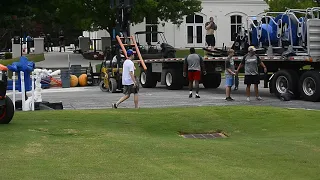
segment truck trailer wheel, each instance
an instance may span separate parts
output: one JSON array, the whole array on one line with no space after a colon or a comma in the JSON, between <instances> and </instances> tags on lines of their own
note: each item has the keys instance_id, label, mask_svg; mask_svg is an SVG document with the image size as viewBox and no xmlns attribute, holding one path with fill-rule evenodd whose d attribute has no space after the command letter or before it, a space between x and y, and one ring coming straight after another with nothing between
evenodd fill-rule
<instances>
[{"instance_id":1,"label":"truck trailer wheel","mask_svg":"<svg viewBox=\"0 0 320 180\"><path fill-rule=\"evenodd\" d=\"M309 101L315 102L320 101L320 72L318 71L307 71L301 76L299 86L301 95L304 100Z\"/></svg>"},{"instance_id":2,"label":"truck trailer wheel","mask_svg":"<svg viewBox=\"0 0 320 180\"><path fill-rule=\"evenodd\" d=\"M298 82L299 77L297 73L293 70L281 70L277 72L276 72L272 80L272 82L270 88L273 88L273 91L276 97L280 98L281 94L283 94L287 92L287 91L291 91L293 93L293 97L299 97Z\"/></svg>"},{"instance_id":3,"label":"truck trailer wheel","mask_svg":"<svg viewBox=\"0 0 320 180\"><path fill-rule=\"evenodd\" d=\"M157 81L156 77L156 73L152 73L148 68L146 72L145 71L141 71L140 76L140 82L142 87L145 88L152 88L156 87Z\"/></svg>"},{"instance_id":4,"label":"truck trailer wheel","mask_svg":"<svg viewBox=\"0 0 320 180\"><path fill-rule=\"evenodd\" d=\"M110 78L109 81L109 92L114 93L117 91L117 83L116 79L112 78Z\"/></svg>"},{"instance_id":5,"label":"truck trailer wheel","mask_svg":"<svg viewBox=\"0 0 320 180\"><path fill-rule=\"evenodd\" d=\"M6 96L4 100L3 99L4 103L5 104L0 107L0 124L9 124L12 119L14 115L14 105L11 99L7 96Z\"/></svg>"},{"instance_id":6,"label":"truck trailer wheel","mask_svg":"<svg viewBox=\"0 0 320 180\"><path fill-rule=\"evenodd\" d=\"M183 88L183 79L182 72L179 74L178 72L180 71L176 71L172 69L170 69L166 72L165 77L165 82L167 89L172 90L178 90Z\"/></svg>"},{"instance_id":7,"label":"truck trailer wheel","mask_svg":"<svg viewBox=\"0 0 320 180\"><path fill-rule=\"evenodd\" d=\"M203 83L202 81L204 87L207 88L218 88L220 86L221 82L221 74L219 73L208 73L207 75L203 76L202 75L203 81Z\"/></svg>"}]
</instances>

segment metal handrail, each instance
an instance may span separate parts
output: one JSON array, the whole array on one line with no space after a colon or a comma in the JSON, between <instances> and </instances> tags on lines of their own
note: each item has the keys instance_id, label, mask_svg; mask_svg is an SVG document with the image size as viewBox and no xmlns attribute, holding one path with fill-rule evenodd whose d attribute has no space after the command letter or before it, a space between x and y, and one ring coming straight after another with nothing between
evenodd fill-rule
<instances>
[{"instance_id":1,"label":"metal handrail","mask_svg":"<svg viewBox=\"0 0 320 180\"><path fill-rule=\"evenodd\" d=\"M256 16L247 16L247 20L246 18L247 22L247 28L249 32L249 26L252 25L256 30L257 28L257 27L254 22L251 18L254 17L258 17ZM249 44L251 44L251 39L249 34L248 39ZM257 37L259 40L258 34L257 32Z\"/></svg>"},{"instance_id":2,"label":"metal handrail","mask_svg":"<svg viewBox=\"0 0 320 180\"><path fill-rule=\"evenodd\" d=\"M245 29L244 24L243 22L240 28L241 29L239 33L240 37L240 40L243 40L245 37Z\"/></svg>"},{"instance_id":3,"label":"metal handrail","mask_svg":"<svg viewBox=\"0 0 320 180\"><path fill-rule=\"evenodd\" d=\"M313 7L312 9L311 7L312 14L312 18L315 18L313 13L316 12L317 12L317 17L319 20L320 16L320 7Z\"/></svg>"},{"instance_id":4,"label":"metal handrail","mask_svg":"<svg viewBox=\"0 0 320 180\"><path fill-rule=\"evenodd\" d=\"M283 22L282 19L279 19L277 25L277 38L280 39L282 35ZM280 24L280 29L279 27Z\"/></svg>"}]
</instances>

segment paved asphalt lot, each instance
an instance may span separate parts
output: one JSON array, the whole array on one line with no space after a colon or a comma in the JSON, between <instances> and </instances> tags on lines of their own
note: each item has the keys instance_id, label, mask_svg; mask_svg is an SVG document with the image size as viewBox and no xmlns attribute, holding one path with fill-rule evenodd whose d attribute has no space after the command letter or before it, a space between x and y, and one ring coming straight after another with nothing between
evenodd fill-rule
<instances>
[{"instance_id":1,"label":"paved asphalt lot","mask_svg":"<svg viewBox=\"0 0 320 180\"><path fill-rule=\"evenodd\" d=\"M188 98L189 91L188 91L187 87L182 90L168 90L163 86L159 85L155 88L150 89L140 88L139 104L141 108L156 108L167 107L190 106L215 106L238 105L269 106L293 108L315 109L320 110L320 102L308 102L300 100L295 100L287 102L281 101L269 93L269 89L262 88L263 84L260 85L260 94L264 101L258 101L253 97L251 98L251 102L246 102L245 87L242 81L240 81L240 86L238 91L233 91L232 97L236 100L232 102L226 102L225 98L224 79L218 89L204 89L203 86L200 90L201 99ZM62 102L64 106L64 109L98 109L111 108L111 104L117 101L123 94L121 93L110 93L101 91L97 85L92 87L59 88L44 89L42 95L43 101L56 102ZM119 108L134 108L133 97L130 97L127 101L121 104ZM21 94L17 93L16 98L21 100ZM12 91L8 91L8 95L12 98ZM252 96L253 94L253 86L252 88Z\"/></svg>"},{"instance_id":2,"label":"paved asphalt lot","mask_svg":"<svg viewBox=\"0 0 320 180\"><path fill-rule=\"evenodd\" d=\"M232 97L236 100L232 102L226 102L225 98L224 79L218 89L204 89L203 86L200 90L201 99L188 99L189 92L187 86L182 90L167 90L164 86L158 85L157 88L148 89L140 88L140 108L154 108L178 106L214 106L237 105L250 105L259 106L263 105L272 106L296 108L316 109L320 110L320 102L316 103L297 100L287 102L283 102L271 95L268 89L260 88L260 94L264 101L256 101L254 97L250 103L246 102L245 91L245 86L243 85L243 81L240 80L240 86L238 91L233 91ZM97 85L93 87L58 88L44 89L42 95L43 101L56 102L62 102L64 106L64 109L92 109L111 108L111 104L118 101L118 99L124 94L120 93L109 93L101 91ZM55 52L45 53L45 61L36 63L37 67L53 68L68 67L68 53L70 58L70 64L82 65L83 67L87 67L91 61L93 67L94 66L101 63L101 61L94 60L90 61L84 59L81 55L70 52L62 53ZM132 96L131 98L122 104L121 104L119 108L130 108L134 107L133 98ZM16 98L21 100L21 94L17 92ZM8 91L8 95L12 98L12 91ZM259 87L263 87L262 83ZM252 88L252 96L253 94L253 86Z\"/></svg>"}]
</instances>

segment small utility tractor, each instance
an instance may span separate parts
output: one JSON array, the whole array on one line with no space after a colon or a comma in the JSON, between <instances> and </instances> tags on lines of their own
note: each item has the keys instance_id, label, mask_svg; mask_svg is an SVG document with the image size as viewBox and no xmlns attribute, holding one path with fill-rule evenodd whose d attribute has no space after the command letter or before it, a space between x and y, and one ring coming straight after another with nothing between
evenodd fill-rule
<instances>
[{"instance_id":1,"label":"small utility tractor","mask_svg":"<svg viewBox=\"0 0 320 180\"><path fill-rule=\"evenodd\" d=\"M122 69L123 65L124 57L123 55L115 55L111 60L107 60L107 58L101 63L100 74L100 81L99 85L100 89L104 92L109 92L114 93L120 91L121 93L123 89L122 80Z\"/></svg>"},{"instance_id":2,"label":"small utility tractor","mask_svg":"<svg viewBox=\"0 0 320 180\"><path fill-rule=\"evenodd\" d=\"M12 119L14 115L14 105L11 99L7 96L6 97L7 85L7 76L8 68L5 66L0 64L0 124L9 124Z\"/></svg>"}]
</instances>

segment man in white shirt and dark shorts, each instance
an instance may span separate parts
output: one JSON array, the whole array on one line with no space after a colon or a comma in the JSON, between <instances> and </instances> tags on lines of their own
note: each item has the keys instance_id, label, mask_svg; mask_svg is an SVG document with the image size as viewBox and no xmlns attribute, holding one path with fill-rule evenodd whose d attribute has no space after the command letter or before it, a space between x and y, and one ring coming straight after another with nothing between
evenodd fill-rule
<instances>
[{"instance_id":1,"label":"man in white shirt and dark shorts","mask_svg":"<svg viewBox=\"0 0 320 180\"><path fill-rule=\"evenodd\" d=\"M132 61L134 58L134 53L130 48L127 52L128 59L125 60L123 66L122 80L123 90L124 95L117 103L113 104L112 105L113 108L117 108L119 105L121 103L128 99L132 93L134 94L134 98L135 108L138 108L138 85L135 78L134 73L135 67L133 62Z\"/></svg>"}]
</instances>

